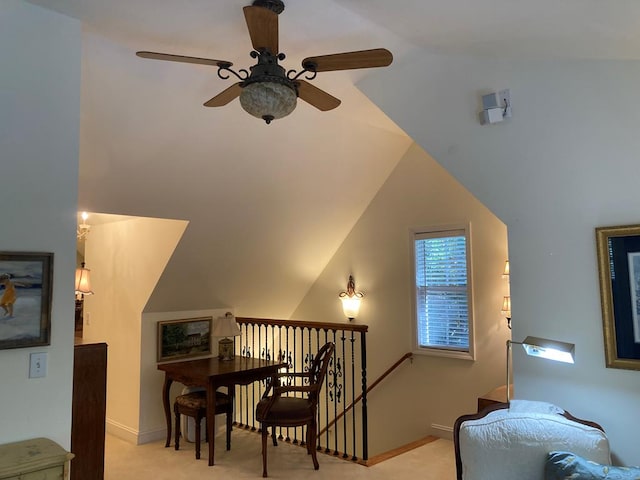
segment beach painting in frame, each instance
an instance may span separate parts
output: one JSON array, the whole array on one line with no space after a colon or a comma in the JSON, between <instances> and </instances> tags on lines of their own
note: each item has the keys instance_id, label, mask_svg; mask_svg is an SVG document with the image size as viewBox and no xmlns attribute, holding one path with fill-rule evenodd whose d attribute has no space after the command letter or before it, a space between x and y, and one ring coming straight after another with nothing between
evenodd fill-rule
<instances>
[{"instance_id":1,"label":"beach painting in frame","mask_svg":"<svg viewBox=\"0 0 640 480\"><path fill-rule=\"evenodd\" d=\"M53 253L0 252L0 349L21 348L46 345L50 344L51 323L50 319L53 258Z\"/></svg>"}]
</instances>

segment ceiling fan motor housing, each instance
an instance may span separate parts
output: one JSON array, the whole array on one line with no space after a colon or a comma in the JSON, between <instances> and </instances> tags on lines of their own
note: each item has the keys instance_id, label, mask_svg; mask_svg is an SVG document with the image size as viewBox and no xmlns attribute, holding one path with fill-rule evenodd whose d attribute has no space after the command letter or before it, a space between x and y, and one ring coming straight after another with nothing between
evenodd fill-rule
<instances>
[{"instance_id":1,"label":"ceiling fan motor housing","mask_svg":"<svg viewBox=\"0 0 640 480\"><path fill-rule=\"evenodd\" d=\"M282 13L285 7L283 2L280 0L254 0L252 5L261 7L266 8L278 14Z\"/></svg>"},{"instance_id":2,"label":"ceiling fan motor housing","mask_svg":"<svg viewBox=\"0 0 640 480\"><path fill-rule=\"evenodd\" d=\"M251 67L251 75L241 83L242 91L240 95L240 102L243 109L253 116L264 119L268 124L275 119L283 118L291 113L296 107L298 93L295 84L287 78L284 68L278 65L277 58L268 51L258 52L258 63Z\"/></svg>"}]
</instances>

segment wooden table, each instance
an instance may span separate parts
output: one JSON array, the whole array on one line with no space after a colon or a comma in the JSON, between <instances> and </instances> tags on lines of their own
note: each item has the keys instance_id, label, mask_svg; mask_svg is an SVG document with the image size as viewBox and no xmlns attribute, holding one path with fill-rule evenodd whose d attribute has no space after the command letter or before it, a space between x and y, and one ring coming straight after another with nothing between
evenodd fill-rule
<instances>
[{"instance_id":1,"label":"wooden table","mask_svg":"<svg viewBox=\"0 0 640 480\"><path fill-rule=\"evenodd\" d=\"M176 381L188 386L206 387L207 392L207 431L209 451L209 466L214 465L215 393L216 389L222 386L228 387L231 400L233 400L234 385L243 385L268 378L273 380L279 369L287 366L285 362L280 363L254 358L235 356L231 361L223 361L215 357L188 361L160 364L156 367L165 373L162 395L167 427L167 437L165 447L170 446L172 423L169 396L171 384Z\"/></svg>"}]
</instances>

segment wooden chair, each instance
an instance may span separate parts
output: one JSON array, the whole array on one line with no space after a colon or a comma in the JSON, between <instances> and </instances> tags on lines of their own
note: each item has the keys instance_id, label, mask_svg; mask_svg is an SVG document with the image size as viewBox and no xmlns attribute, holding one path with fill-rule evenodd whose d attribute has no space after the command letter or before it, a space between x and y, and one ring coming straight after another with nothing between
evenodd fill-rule
<instances>
[{"instance_id":1,"label":"wooden chair","mask_svg":"<svg viewBox=\"0 0 640 480\"><path fill-rule=\"evenodd\" d=\"M184 415L195 418L195 453L196 459L200 459L201 429L201 420L206 417L206 408L207 404L205 391L197 391L177 396L174 404L175 422L175 450L179 450L179 439L181 434L180 425L180 415ZM215 415L226 413L226 449L230 451L230 446L232 423L233 405L228 395L221 392L216 392L216 402ZM206 441L210 440L206 437Z\"/></svg>"},{"instance_id":2,"label":"wooden chair","mask_svg":"<svg viewBox=\"0 0 640 480\"><path fill-rule=\"evenodd\" d=\"M322 347L316 355L308 372L287 372L279 374L279 378L286 377L295 379L300 377L302 385L284 385L279 381L274 385L269 384L262 398L256 408L256 419L261 423L262 437L263 477L267 477L267 428L271 426L273 443L277 447L275 431L275 426L288 427L306 426L306 440L307 452L311 455L315 470L319 468L316 453L317 429L316 413L319 396L328 367L329 362L333 354L335 345L331 341ZM306 396L288 396L289 393L302 393ZM268 396L272 390L273 394Z\"/></svg>"}]
</instances>

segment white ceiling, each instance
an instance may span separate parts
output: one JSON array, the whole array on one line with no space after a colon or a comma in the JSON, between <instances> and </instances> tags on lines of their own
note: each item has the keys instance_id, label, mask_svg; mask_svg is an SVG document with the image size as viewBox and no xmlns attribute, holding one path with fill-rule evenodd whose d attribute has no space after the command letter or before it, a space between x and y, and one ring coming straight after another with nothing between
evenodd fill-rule
<instances>
[{"instance_id":1,"label":"white ceiling","mask_svg":"<svg viewBox=\"0 0 640 480\"><path fill-rule=\"evenodd\" d=\"M599 58L640 59L640 3L636 0L540 0L534 1L504 0L288 0L280 22L283 52L287 53L298 48L315 47L317 55L334 45L347 50L371 47L364 44L368 38L393 34L417 46L445 52L464 52L473 54L561 56ZM228 47L243 42L248 49L241 7L251 2L199 0L170 1L165 0L30 0L30 3L41 5L82 20L88 27L120 41L189 49L219 58L235 61L242 51Z\"/></svg>"},{"instance_id":2,"label":"white ceiling","mask_svg":"<svg viewBox=\"0 0 640 480\"><path fill-rule=\"evenodd\" d=\"M354 86L364 75L387 75L394 82L393 68L321 73L312 83L344 101L335 111L319 112L302 101L291 115L268 126L242 111L237 100L222 108L204 108L202 104L234 81L219 79L213 67L141 59L135 56L137 49L229 60L241 69L252 65L251 47L241 7L250 3L227 0L29 0L83 21L82 93L79 209L95 212L181 219L191 222L150 301L150 310L183 310L205 308L235 308L236 315L286 317L291 314L410 145L411 140ZM525 2L514 0L288 0L280 19L280 48L287 56L283 66L296 69L305 56L382 47L392 50L396 59L407 58L421 48L450 53L617 58L640 58L640 1L542 0Z\"/></svg>"}]
</instances>

